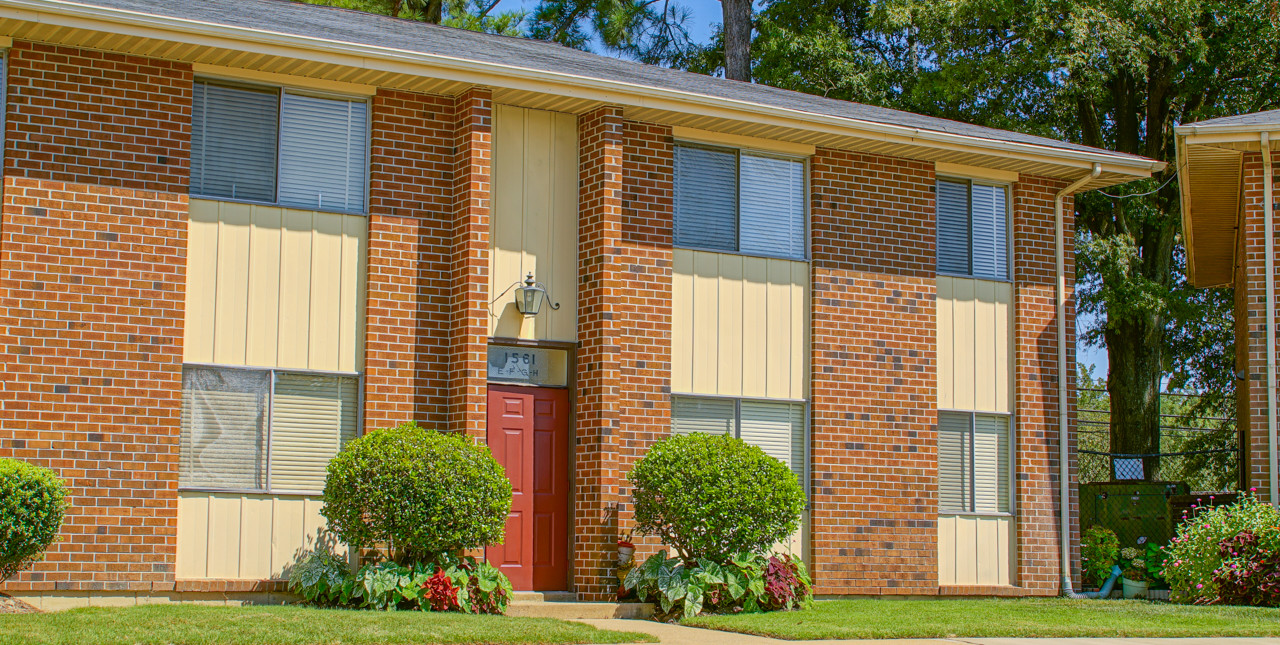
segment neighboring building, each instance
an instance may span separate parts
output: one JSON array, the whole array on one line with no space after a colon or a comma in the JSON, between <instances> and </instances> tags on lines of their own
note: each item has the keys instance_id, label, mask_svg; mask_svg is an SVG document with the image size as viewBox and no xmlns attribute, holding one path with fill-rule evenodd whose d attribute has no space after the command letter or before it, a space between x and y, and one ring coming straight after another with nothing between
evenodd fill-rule
<instances>
[{"instance_id":1,"label":"neighboring building","mask_svg":"<svg viewBox=\"0 0 1280 645\"><path fill-rule=\"evenodd\" d=\"M1187 277L1195 287L1235 286L1235 358L1241 486L1274 503L1278 500L1277 420L1276 327L1277 250L1275 241L1277 199L1264 188L1275 183L1280 141L1280 110L1213 119L1176 127L1177 151L1184 240L1187 248Z\"/></svg>"},{"instance_id":2,"label":"neighboring building","mask_svg":"<svg viewBox=\"0 0 1280 645\"><path fill-rule=\"evenodd\" d=\"M1159 162L1052 140L621 61L547 44L273 0L0 0L0 35L6 36L3 221L0 225L3 371L0 453L56 469L73 490L63 538L36 567L3 587L44 606L271 591L299 552L326 544L319 498L327 458L358 433L408 420L489 440L520 491L505 546L489 552L520 588L574 590L584 599L612 598L615 542L632 524L626 473L651 443L674 432L733 432L791 466L811 499L803 530L790 545L808 560L819 594L1057 594L1062 583L1060 455L1072 457L1074 348L1072 193L1149 176ZM514 291L530 273L548 292L539 315L518 312ZM1062 234L1055 233L1055 202L1066 206Z\"/></svg>"}]
</instances>

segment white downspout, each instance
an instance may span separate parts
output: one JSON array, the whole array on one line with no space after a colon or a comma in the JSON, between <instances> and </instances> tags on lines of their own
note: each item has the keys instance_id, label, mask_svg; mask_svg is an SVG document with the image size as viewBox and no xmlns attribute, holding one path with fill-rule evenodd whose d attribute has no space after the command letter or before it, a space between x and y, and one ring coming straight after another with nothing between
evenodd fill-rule
<instances>
[{"instance_id":1,"label":"white downspout","mask_svg":"<svg viewBox=\"0 0 1280 645\"><path fill-rule=\"evenodd\" d=\"M1067 362L1065 249L1064 236L1064 198L1101 174L1102 166L1094 162L1091 173L1066 186L1055 195L1055 267L1057 282L1056 306L1057 324L1059 454L1060 508L1060 538L1062 591L1063 595L1073 595L1070 553L1070 491L1068 454L1068 390L1067 386L1069 375Z\"/></svg>"},{"instance_id":2,"label":"white downspout","mask_svg":"<svg viewBox=\"0 0 1280 645\"><path fill-rule=\"evenodd\" d=\"M1268 430L1269 460L1267 468L1269 475L1269 502L1274 505L1280 504L1280 482L1277 471L1277 404L1276 400L1277 368L1275 359L1276 343L1276 317L1274 283L1274 199L1273 172L1269 132L1261 132L1260 139L1263 168L1264 275L1265 300L1266 346L1267 426Z\"/></svg>"}]
</instances>

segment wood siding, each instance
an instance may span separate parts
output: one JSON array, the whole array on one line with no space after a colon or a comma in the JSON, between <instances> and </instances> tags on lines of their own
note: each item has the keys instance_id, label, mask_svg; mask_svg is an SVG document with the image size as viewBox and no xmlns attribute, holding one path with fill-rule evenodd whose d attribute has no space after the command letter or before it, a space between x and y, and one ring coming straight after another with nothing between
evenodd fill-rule
<instances>
[{"instance_id":1,"label":"wood siding","mask_svg":"<svg viewBox=\"0 0 1280 645\"><path fill-rule=\"evenodd\" d=\"M321 549L339 552L336 538L325 531L326 521L320 514L322 499L316 496L270 495L181 491L178 506L177 579L278 579L287 577L287 570L305 551Z\"/></svg>"}]
</instances>

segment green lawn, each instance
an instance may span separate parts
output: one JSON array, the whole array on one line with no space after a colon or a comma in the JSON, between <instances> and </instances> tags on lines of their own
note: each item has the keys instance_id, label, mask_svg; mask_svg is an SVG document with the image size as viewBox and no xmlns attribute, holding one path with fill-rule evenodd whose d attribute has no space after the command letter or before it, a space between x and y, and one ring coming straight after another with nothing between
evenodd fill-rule
<instances>
[{"instance_id":1,"label":"green lawn","mask_svg":"<svg viewBox=\"0 0 1280 645\"><path fill-rule=\"evenodd\" d=\"M908 600L866 599L821 601L811 610L747 615L704 616L682 621L685 625L798 640L878 638L1013 637L1187 637L1280 636L1280 610L1242 607L1199 607L1140 601L1112 600L1070 600L1056 599L1012 599Z\"/></svg>"},{"instance_id":2,"label":"green lawn","mask_svg":"<svg viewBox=\"0 0 1280 645\"><path fill-rule=\"evenodd\" d=\"M365 645L495 643L619 643L645 641L645 635L601 630L582 624L546 619L464 615L453 613L352 611L283 606L219 607L187 605L155 605L125 608L85 608L45 614L0 615L0 643L21 643L35 645Z\"/></svg>"}]
</instances>

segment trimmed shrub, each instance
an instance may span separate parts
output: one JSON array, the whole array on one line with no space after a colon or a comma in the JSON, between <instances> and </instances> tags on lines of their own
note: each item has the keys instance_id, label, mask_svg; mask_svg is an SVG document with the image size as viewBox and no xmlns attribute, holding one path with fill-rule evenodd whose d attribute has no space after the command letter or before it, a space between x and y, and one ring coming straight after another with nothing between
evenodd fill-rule
<instances>
[{"instance_id":1,"label":"trimmed shrub","mask_svg":"<svg viewBox=\"0 0 1280 645\"><path fill-rule=\"evenodd\" d=\"M51 470L13 459L0 458L0 582L25 569L42 557L44 552L57 536L67 506L65 486L60 478Z\"/></svg>"},{"instance_id":2,"label":"trimmed shrub","mask_svg":"<svg viewBox=\"0 0 1280 645\"><path fill-rule=\"evenodd\" d=\"M695 433L661 440L635 465L629 476L633 486L636 527L639 532L659 536L663 543L675 549L687 563L703 559L724 564L736 553L763 553L798 529L805 501L803 491L795 475L780 461L764 453L761 449L729 436Z\"/></svg>"},{"instance_id":3,"label":"trimmed shrub","mask_svg":"<svg viewBox=\"0 0 1280 645\"><path fill-rule=\"evenodd\" d=\"M1166 549L1164 576L1170 585L1172 601L1187 603L1268 604L1280 594L1275 588L1280 584L1280 564L1269 556L1280 551L1280 511L1248 493L1231 505L1206 508L1192 517L1184 519L1171 543Z\"/></svg>"},{"instance_id":4,"label":"trimmed shrub","mask_svg":"<svg viewBox=\"0 0 1280 645\"><path fill-rule=\"evenodd\" d=\"M356 548L383 546L394 561L404 565L435 561L442 555L502 542L513 491L503 470L486 447L475 445L463 436L426 430L411 422L393 428L376 430L352 442L329 463L322 511L330 529L344 542Z\"/></svg>"}]
</instances>

